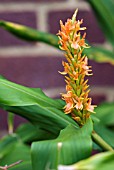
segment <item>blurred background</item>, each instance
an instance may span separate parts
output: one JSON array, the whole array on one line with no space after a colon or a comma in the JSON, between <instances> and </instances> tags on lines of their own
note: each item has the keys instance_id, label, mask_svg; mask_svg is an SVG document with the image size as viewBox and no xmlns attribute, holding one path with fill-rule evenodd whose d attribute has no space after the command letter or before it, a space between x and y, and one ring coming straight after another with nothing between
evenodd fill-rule
<instances>
[{"instance_id":1,"label":"blurred background","mask_svg":"<svg viewBox=\"0 0 114 170\"><path fill-rule=\"evenodd\" d=\"M63 76L57 72L63 70L61 62L64 58L63 53L57 49L48 45L41 43L34 43L26 42L17 38L2 28L0 28L0 74L4 76L8 79L19 84L24 85L30 87L37 87L42 88L45 93L49 96L55 98L59 98L61 93L65 91L65 84ZM56 34L60 28L59 23L60 18L64 23L68 17L70 19L76 8L80 9L79 10L77 19L84 19L83 26L87 26L87 39L90 44L96 46L100 46L110 50L110 45L107 41L103 32L102 31L94 13L88 1L84 0L0 0L0 20L4 20L9 21L28 26L46 32ZM114 77L113 79L114 68L112 64L106 63L98 63L90 59L89 65L92 65L93 76L89 78L89 82L91 90L91 94L90 94L93 98L93 104L99 104L104 101L108 101L110 102L114 101ZM0 110L0 130L7 130L7 123L6 125L7 113L4 111ZM21 118L16 115L15 122L16 127L20 122L25 121Z\"/></svg>"}]
</instances>

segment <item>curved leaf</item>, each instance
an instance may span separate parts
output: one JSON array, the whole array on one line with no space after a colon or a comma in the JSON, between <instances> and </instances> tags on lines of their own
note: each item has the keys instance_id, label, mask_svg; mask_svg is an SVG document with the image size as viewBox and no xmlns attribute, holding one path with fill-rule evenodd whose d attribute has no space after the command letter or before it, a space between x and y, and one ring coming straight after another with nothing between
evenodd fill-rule
<instances>
[{"instance_id":1,"label":"curved leaf","mask_svg":"<svg viewBox=\"0 0 114 170\"><path fill-rule=\"evenodd\" d=\"M76 162L82 159L89 157L91 153L92 149L92 142L91 138L92 128L92 124L91 120L87 120L89 121L82 127L83 128L77 129L71 125L70 125L60 132L60 134L57 139L54 140L35 142L32 144L32 160L33 168L34 170L43 169L41 170L50 169L54 169L56 170L58 165L61 164L71 164Z\"/></svg>"},{"instance_id":2,"label":"curved leaf","mask_svg":"<svg viewBox=\"0 0 114 170\"><path fill-rule=\"evenodd\" d=\"M44 32L38 31L29 27L14 23L0 20L0 26L2 27L11 33L20 38L27 41L34 41L34 42L38 41L46 43L53 46L57 48L59 47L58 42L58 37L52 34L51 34Z\"/></svg>"},{"instance_id":3,"label":"curved leaf","mask_svg":"<svg viewBox=\"0 0 114 170\"><path fill-rule=\"evenodd\" d=\"M43 93L41 89L37 88L37 89L30 88L16 84L5 79L1 78L0 79L0 98L1 104L7 105L7 104L11 106L24 106L38 104L40 103L41 105L49 107L53 107L61 109L63 105L59 102L52 99L48 97Z\"/></svg>"},{"instance_id":4,"label":"curved leaf","mask_svg":"<svg viewBox=\"0 0 114 170\"><path fill-rule=\"evenodd\" d=\"M8 111L19 115L25 118L34 124L38 128L42 129L51 133L55 135L58 135L59 131L64 128L69 124L71 124L77 127L78 129L78 126L75 121L68 116L64 114L63 110L62 112L63 103L57 100L54 100L44 95L41 91L37 89L37 91L30 88L29 88L16 84L4 79L0 79L0 107Z\"/></svg>"},{"instance_id":5,"label":"curved leaf","mask_svg":"<svg viewBox=\"0 0 114 170\"><path fill-rule=\"evenodd\" d=\"M43 131L48 131L48 133L52 133L52 134L57 136L58 135L60 130L64 128L69 124L71 124L77 128L79 128L79 126L71 118L66 115L61 111L55 108L45 107L41 106L41 105L23 106L22 107L20 106L14 107L3 105L0 104L0 108L1 107L6 110L19 115L27 119L28 120L38 128L45 130Z\"/></svg>"}]
</instances>

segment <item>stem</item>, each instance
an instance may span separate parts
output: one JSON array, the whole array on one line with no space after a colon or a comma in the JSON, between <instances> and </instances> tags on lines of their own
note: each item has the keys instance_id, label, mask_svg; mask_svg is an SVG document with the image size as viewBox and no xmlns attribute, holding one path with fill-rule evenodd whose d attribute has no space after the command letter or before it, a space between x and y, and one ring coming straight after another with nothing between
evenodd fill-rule
<instances>
[{"instance_id":1,"label":"stem","mask_svg":"<svg viewBox=\"0 0 114 170\"><path fill-rule=\"evenodd\" d=\"M92 133L92 137L94 141L106 151L114 151L112 147L106 142L94 131Z\"/></svg>"},{"instance_id":2,"label":"stem","mask_svg":"<svg viewBox=\"0 0 114 170\"><path fill-rule=\"evenodd\" d=\"M13 133L14 125L14 114L10 112L8 114L8 120L7 118L8 126L8 130L9 134L12 134Z\"/></svg>"}]
</instances>

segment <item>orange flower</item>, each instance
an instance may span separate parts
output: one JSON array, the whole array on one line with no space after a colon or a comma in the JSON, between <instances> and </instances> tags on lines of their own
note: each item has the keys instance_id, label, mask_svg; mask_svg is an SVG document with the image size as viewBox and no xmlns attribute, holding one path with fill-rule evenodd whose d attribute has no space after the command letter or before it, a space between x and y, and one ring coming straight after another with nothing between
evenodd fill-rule
<instances>
[{"instance_id":1,"label":"orange flower","mask_svg":"<svg viewBox=\"0 0 114 170\"><path fill-rule=\"evenodd\" d=\"M64 50L65 52L65 56L67 60L67 62L62 61L62 64L64 68L64 71L59 73L66 75L68 76L65 76L66 88L66 94L62 94L62 98L66 103L65 108L64 106L64 111L66 114L70 114L75 121L81 126L86 122L86 119L88 119L90 115L94 110L95 105L91 105L91 98L87 98L90 90L88 90L89 85L87 85L88 80L85 80L85 76L87 76L92 75L91 71L91 66L88 66L88 60L87 56L83 55L82 53L84 49L89 47L85 42L86 33L85 32L83 36L81 36L80 30L84 30L87 28L85 27L80 27L84 20L80 20L76 21L77 10L76 10L72 18L73 19L68 19L66 23L65 22L65 26L61 20L60 23L61 29L58 34L59 35L59 39L60 49Z\"/></svg>"},{"instance_id":2,"label":"orange flower","mask_svg":"<svg viewBox=\"0 0 114 170\"><path fill-rule=\"evenodd\" d=\"M72 112L73 108L73 104L72 99L68 99L70 100L66 101L66 106L63 108L66 110L64 110L66 114L68 114Z\"/></svg>"},{"instance_id":3,"label":"orange flower","mask_svg":"<svg viewBox=\"0 0 114 170\"><path fill-rule=\"evenodd\" d=\"M88 112L93 112L94 114L94 108L97 106L95 105L91 105L91 103L92 99L90 98L89 98L86 106L86 110L90 111Z\"/></svg>"},{"instance_id":4,"label":"orange flower","mask_svg":"<svg viewBox=\"0 0 114 170\"><path fill-rule=\"evenodd\" d=\"M88 73L92 71L90 68L92 67L90 66L88 66L88 60L87 55L84 59L84 61L82 63L82 67L85 72L86 75L92 75L92 73Z\"/></svg>"},{"instance_id":5,"label":"orange flower","mask_svg":"<svg viewBox=\"0 0 114 170\"><path fill-rule=\"evenodd\" d=\"M83 106L82 101L79 97L77 102L76 100L76 105L75 106L77 110L82 110L83 108Z\"/></svg>"},{"instance_id":6,"label":"orange flower","mask_svg":"<svg viewBox=\"0 0 114 170\"><path fill-rule=\"evenodd\" d=\"M65 75L69 72L70 69L69 64L63 61L62 60L62 64L64 68L64 71L62 72L59 71L60 74Z\"/></svg>"},{"instance_id":7,"label":"orange flower","mask_svg":"<svg viewBox=\"0 0 114 170\"><path fill-rule=\"evenodd\" d=\"M72 94L73 95L71 91L68 91L67 94L62 94L62 99L65 100L66 104L65 108L64 106L65 112L66 114L70 113L72 111L74 103L72 98Z\"/></svg>"},{"instance_id":8,"label":"orange flower","mask_svg":"<svg viewBox=\"0 0 114 170\"><path fill-rule=\"evenodd\" d=\"M79 47L78 41L74 42L71 44L71 46L73 49L78 49Z\"/></svg>"}]
</instances>

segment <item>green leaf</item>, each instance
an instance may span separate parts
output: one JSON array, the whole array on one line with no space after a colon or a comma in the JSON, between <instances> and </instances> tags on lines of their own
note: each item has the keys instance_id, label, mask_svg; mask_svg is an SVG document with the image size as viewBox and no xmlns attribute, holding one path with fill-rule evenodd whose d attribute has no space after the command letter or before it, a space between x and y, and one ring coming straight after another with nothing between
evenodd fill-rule
<instances>
[{"instance_id":1,"label":"green leaf","mask_svg":"<svg viewBox=\"0 0 114 170\"><path fill-rule=\"evenodd\" d=\"M109 63L114 65L114 52L112 51L110 51L106 49L99 47L92 47L88 49L84 49L84 53L89 57L87 58L94 60L99 63L106 63L104 62Z\"/></svg>"},{"instance_id":2,"label":"green leaf","mask_svg":"<svg viewBox=\"0 0 114 170\"><path fill-rule=\"evenodd\" d=\"M83 170L81 169L86 170L113 170L114 168L114 152L104 152L106 153L101 153L91 157L87 159L81 161L73 165L68 166L60 165L58 166L58 170L79 170L77 169Z\"/></svg>"},{"instance_id":3,"label":"green leaf","mask_svg":"<svg viewBox=\"0 0 114 170\"><path fill-rule=\"evenodd\" d=\"M69 124L71 124L77 128L79 128L77 124L71 118L66 115L61 111L56 109L56 108L45 107L38 105L26 106L20 107L22 106L13 107L9 106L5 106L1 105L1 107L8 111L12 111L11 112L19 115L25 118L31 122L31 123L35 125L36 128L39 128L45 130L43 131L48 131L48 133L52 133L52 135L58 135L60 130L64 128Z\"/></svg>"},{"instance_id":4,"label":"green leaf","mask_svg":"<svg viewBox=\"0 0 114 170\"><path fill-rule=\"evenodd\" d=\"M40 170L50 169L54 169L56 170L58 165L61 164L71 164L76 162L82 159L89 157L91 153L92 149L92 142L91 138L92 128L92 124L91 120L86 121L88 122L82 127L83 128L77 129L71 125L67 126L65 129L60 132L60 134L57 139L53 140L42 141L38 142L34 142L32 145L32 159L33 169L35 170L42 169Z\"/></svg>"},{"instance_id":5,"label":"green leaf","mask_svg":"<svg viewBox=\"0 0 114 170\"><path fill-rule=\"evenodd\" d=\"M111 42L112 46L114 46L114 28L113 30L114 24L114 1L110 0L106 1L108 0L88 0L88 1L92 7L92 9L93 9L98 20L100 25L101 25L102 29L104 32L109 41Z\"/></svg>"},{"instance_id":6,"label":"green leaf","mask_svg":"<svg viewBox=\"0 0 114 170\"><path fill-rule=\"evenodd\" d=\"M45 43L46 43L57 48L59 48L58 41L58 37L54 35L49 33L43 32L33 29L29 27L14 23L0 20L0 26L7 30L7 31L11 33L19 38L20 38L27 41L32 41L34 42L39 41Z\"/></svg>"},{"instance_id":7,"label":"green leaf","mask_svg":"<svg viewBox=\"0 0 114 170\"><path fill-rule=\"evenodd\" d=\"M25 161L23 162L28 161L32 162L31 161L30 152L30 147L29 147L26 145L25 145L22 143L18 141L15 145L11 151L12 152L8 152L6 156L1 159L0 164L1 165L3 166L7 164L11 164L20 160Z\"/></svg>"},{"instance_id":8,"label":"green leaf","mask_svg":"<svg viewBox=\"0 0 114 170\"><path fill-rule=\"evenodd\" d=\"M7 155L8 153L12 151L14 147L18 140L18 136L15 134L10 135L6 136L0 140L0 159L1 159Z\"/></svg>"},{"instance_id":9,"label":"green leaf","mask_svg":"<svg viewBox=\"0 0 114 170\"><path fill-rule=\"evenodd\" d=\"M97 118L99 118L102 122L104 124L107 126L114 125L114 103L106 103L106 102L98 106L95 110L97 114L96 113Z\"/></svg>"},{"instance_id":10,"label":"green leaf","mask_svg":"<svg viewBox=\"0 0 114 170\"><path fill-rule=\"evenodd\" d=\"M95 109L96 114L95 116L101 121L95 121L94 124L94 129L106 142L114 148L114 133L113 129L112 129L108 127L113 126L114 128L114 103L104 103L100 105ZM95 147L95 149L100 149L96 147Z\"/></svg>"},{"instance_id":11,"label":"green leaf","mask_svg":"<svg viewBox=\"0 0 114 170\"><path fill-rule=\"evenodd\" d=\"M56 133L55 135L51 133L47 130L42 129L38 128L37 128L33 125L29 123L24 123L26 124L22 124L16 129L15 133L18 134L18 135L23 142L26 143L30 143L34 141L45 140L49 139L53 139L56 138Z\"/></svg>"},{"instance_id":12,"label":"green leaf","mask_svg":"<svg viewBox=\"0 0 114 170\"><path fill-rule=\"evenodd\" d=\"M52 99L48 97L43 93L41 89L38 88L36 89L25 87L18 84L16 84L5 79L0 78L0 93L2 97L2 102L4 105L8 105L7 104L11 106L25 106L29 105L40 104L44 106L50 107L54 107L60 109L62 109L62 104L59 102Z\"/></svg>"},{"instance_id":13,"label":"green leaf","mask_svg":"<svg viewBox=\"0 0 114 170\"><path fill-rule=\"evenodd\" d=\"M38 90L37 91L30 88L29 88L16 84L4 79L0 79L0 107L8 111L19 115L25 118L35 125L36 127L44 130L57 136L60 130L64 128L69 124L71 124L77 127L78 129L78 126L75 121L68 116L63 113L65 112L61 111L64 104L57 100L54 100L42 94L41 90L36 89Z\"/></svg>"}]
</instances>

